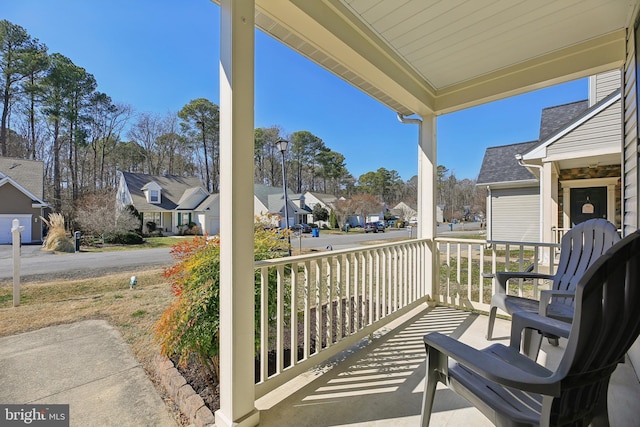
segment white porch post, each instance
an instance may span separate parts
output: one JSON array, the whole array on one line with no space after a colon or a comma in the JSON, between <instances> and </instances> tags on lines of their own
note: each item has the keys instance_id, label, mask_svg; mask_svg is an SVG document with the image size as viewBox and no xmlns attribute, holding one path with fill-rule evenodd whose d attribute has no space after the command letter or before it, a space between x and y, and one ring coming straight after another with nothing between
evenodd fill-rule
<instances>
[{"instance_id":1,"label":"white porch post","mask_svg":"<svg viewBox=\"0 0 640 427\"><path fill-rule=\"evenodd\" d=\"M552 219L554 215L557 216L558 209L553 196L554 194L554 181L558 181L553 177L553 163L549 162L545 162L541 171L543 175L542 180L542 188L541 203L540 210L542 208L540 237L542 242L554 242L552 229L554 221ZM556 194L557 192L557 183L556 185Z\"/></svg>"},{"instance_id":2,"label":"white porch post","mask_svg":"<svg viewBox=\"0 0 640 427\"><path fill-rule=\"evenodd\" d=\"M217 426L256 426L259 421L259 412L255 409L254 370L254 317L253 222L254 68L254 21L255 7L254 0L220 0L221 25L220 30L220 152L221 159L220 178L220 234L221 238L220 297L220 408L215 415Z\"/></svg>"},{"instance_id":3,"label":"white porch post","mask_svg":"<svg viewBox=\"0 0 640 427\"><path fill-rule=\"evenodd\" d=\"M558 216L557 193L557 179L554 175L554 166L552 162L544 162L540 171L541 176L540 195L540 226L539 234L541 242L554 243L556 238L552 229L555 222L553 218ZM553 255L553 250L550 248L540 248L539 255L543 265L549 265Z\"/></svg>"},{"instance_id":4,"label":"white porch post","mask_svg":"<svg viewBox=\"0 0 640 427\"><path fill-rule=\"evenodd\" d=\"M418 161L418 238L434 239L436 235L436 175L437 171L436 140L436 118L435 114L423 115L419 138ZM436 272L436 259L435 242L427 249L426 258L432 262L425 264L425 279L430 287L430 296L435 300L438 286Z\"/></svg>"}]
</instances>

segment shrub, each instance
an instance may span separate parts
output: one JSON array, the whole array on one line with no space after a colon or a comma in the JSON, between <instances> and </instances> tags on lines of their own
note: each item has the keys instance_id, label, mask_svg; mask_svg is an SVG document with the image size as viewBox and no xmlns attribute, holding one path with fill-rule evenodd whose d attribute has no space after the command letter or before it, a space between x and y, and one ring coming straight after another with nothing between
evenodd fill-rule
<instances>
[{"instance_id":1,"label":"shrub","mask_svg":"<svg viewBox=\"0 0 640 427\"><path fill-rule=\"evenodd\" d=\"M146 230L148 233L152 233L156 231L157 229L157 224L153 221L149 221L145 223Z\"/></svg>"},{"instance_id":2,"label":"shrub","mask_svg":"<svg viewBox=\"0 0 640 427\"><path fill-rule=\"evenodd\" d=\"M78 202L74 214L75 222L81 231L84 237L99 239L103 235L115 235L135 231L140 229L140 222L139 214L133 206L129 205L121 209L117 209L115 205L115 193L111 190L100 191L84 195Z\"/></svg>"},{"instance_id":3,"label":"shrub","mask_svg":"<svg viewBox=\"0 0 640 427\"><path fill-rule=\"evenodd\" d=\"M71 240L67 235L65 225L64 217L59 213L49 214L49 221L42 217L39 218L48 226L48 232L43 245L43 249L48 251L71 252L75 252L75 246Z\"/></svg>"},{"instance_id":4,"label":"shrub","mask_svg":"<svg viewBox=\"0 0 640 427\"><path fill-rule=\"evenodd\" d=\"M177 263L164 271L164 275L170 282L175 299L156 324L155 337L160 344L162 355L178 358L178 363L184 366L193 356L203 371L216 381L219 377L219 291L220 247L219 240L197 236L193 239L182 241L172 247L171 253ZM256 260L275 258L287 253L287 241L279 238L276 230L264 230L261 225L256 225L254 237L254 256ZM269 269L269 318L274 320L276 312L276 269ZM260 299L260 276L256 273L255 280L256 307L255 320L259 323L260 315L259 307ZM259 344L259 339L256 335L256 349Z\"/></svg>"},{"instance_id":5,"label":"shrub","mask_svg":"<svg viewBox=\"0 0 640 427\"><path fill-rule=\"evenodd\" d=\"M329 216L329 221L332 228L338 228L338 222L337 218L335 214L332 209Z\"/></svg>"},{"instance_id":6,"label":"shrub","mask_svg":"<svg viewBox=\"0 0 640 427\"><path fill-rule=\"evenodd\" d=\"M115 244L131 245L136 244L143 244L144 240L141 235L132 231L122 233L112 233L104 235L104 243Z\"/></svg>"}]
</instances>

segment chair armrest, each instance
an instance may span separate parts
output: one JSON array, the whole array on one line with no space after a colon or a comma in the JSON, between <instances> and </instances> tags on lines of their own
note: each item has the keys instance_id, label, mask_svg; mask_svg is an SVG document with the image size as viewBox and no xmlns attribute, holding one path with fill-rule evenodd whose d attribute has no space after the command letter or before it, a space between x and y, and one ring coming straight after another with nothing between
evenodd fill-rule
<instances>
[{"instance_id":1,"label":"chair armrest","mask_svg":"<svg viewBox=\"0 0 640 427\"><path fill-rule=\"evenodd\" d=\"M486 351L481 351L460 342L450 337L434 331L423 338L427 349L427 353L434 350L454 359L462 365L487 379L505 386L513 387L522 390L554 396L558 396L560 392L560 384L550 371L540 365L536 365L536 372L528 372L516 366L515 360L522 357L516 349L509 352L513 355L513 360L509 361L495 356ZM507 348L499 344L490 347L498 346L507 349Z\"/></svg>"},{"instance_id":2,"label":"chair armrest","mask_svg":"<svg viewBox=\"0 0 640 427\"><path fill-rule=\"evenodd\" d=\"M507 282L511 279L515 278L530 279L552 279L555 277L552 275L539 273L527 272L496 272L495 276L498 284L497 290L499 294L500 293L506 294Z\"/></svg>"},{"instance_id":3,"label":"chair armrest","mask_svg":"<svg viewBox=\"0 0 640 427\"><path fill-rule=\"evenodd\" d=\"M568 338L572 324L543 316L535 313L524 311L512 313L512 319L510 343L510 347L519 351L522 331L526 328L538 330L540 332L561 337Z\"/></svg>"},{"instance_id":4,"label":"chair armrest","mask_svg":"<svg viewBox=\"0 0 640 427\"><path fill-rule=\"evenodd\" d=\"M539 315L546 316L547 312L548 305L550 304L552 297L564 297L574 299L575 297L575 291L565 290L540 290L540 296Z\"/></svg>"}]
</instances>

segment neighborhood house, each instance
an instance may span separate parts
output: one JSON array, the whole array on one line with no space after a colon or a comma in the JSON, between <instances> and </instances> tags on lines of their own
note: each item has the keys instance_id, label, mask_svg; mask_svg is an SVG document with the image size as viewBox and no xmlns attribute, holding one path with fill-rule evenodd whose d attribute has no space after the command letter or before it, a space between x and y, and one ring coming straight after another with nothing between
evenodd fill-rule
<instances>
[{"instance_id":1,"label":"neighborhood house","mask_svg":"<svg viewBox=\"0 0 640 427\"><path fill-rule=\"evenodd\" d=\"M12 243L12 220L18 219L21 226L25 227L21 233L22 243L30 243L43 242L43 225L40 217L45 217L45 210L49 206L44 200L44 162L40 161L0 157L0 244Z\"/></svg>"},{"instance_id":2,"label":"neighborhood house","mask_svg":"<svg viewBox=\"0 0 640 427\"><path fill-rule=\"evenodd\" d=\"M487 240L494 240L558 242L564 232L579 223L591 218L604 218L619 228L621 224L621 143L622 135L621 114L620 70L615 70L589 77L589 99L543 109L538 140L487 148L476 185L487 187Z\"/></svg>"},{"instance_id":3,"label":"neighborhood house","mask_svg":"<svg viewBox=\"0 0 640 427\"><path fill-rule=\"evenodd\" d=\"M181 234L192 226L200 227L200 233L211 235L218 234L220 225L219 218L219 194L208 194L198 177L156 176L144 174L125 172L119 172L119 179L116 200L117 207L122 209L129 205L135 207L141 215L142 223L148 233L153 228L169 234Z\"/></svg>"}]
</instances>

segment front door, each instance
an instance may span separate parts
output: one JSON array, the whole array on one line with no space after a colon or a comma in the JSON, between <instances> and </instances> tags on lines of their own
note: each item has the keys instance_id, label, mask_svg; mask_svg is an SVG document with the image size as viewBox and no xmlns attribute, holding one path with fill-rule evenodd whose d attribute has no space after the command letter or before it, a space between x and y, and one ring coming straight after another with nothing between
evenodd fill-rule
<instances>
[{"instance_id":1,"label":"front door","mask_svg":"<svg viewBox=\"0 0 640 427\"><path fill-rule=\"evenodd\" d=\"M570 213L572 226L593 218L602 218L607 219L607 187L591 187L587 188L572 188L570 191L571 209Z\"/></svg>"}]
</instances>

